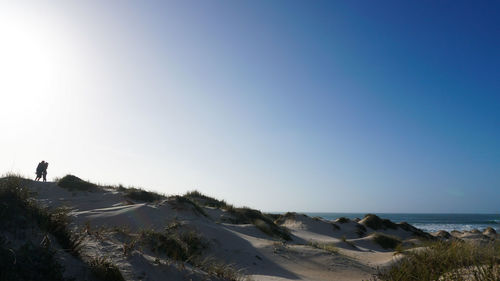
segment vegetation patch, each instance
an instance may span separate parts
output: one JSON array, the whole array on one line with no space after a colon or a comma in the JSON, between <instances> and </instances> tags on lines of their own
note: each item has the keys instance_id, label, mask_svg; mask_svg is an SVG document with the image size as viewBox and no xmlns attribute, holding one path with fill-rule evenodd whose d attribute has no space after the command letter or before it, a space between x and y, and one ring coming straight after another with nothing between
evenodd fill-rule
<instances>
[{"instance_id":1,"label":"vegetation patch","mask_svg":"<svg viewBox=\"0 0 500 281\"><path fill-rule=\"evenodd\" d=\"M291 220L296 219L297 215L297 213L295 212L288 212L276 218L273 218L275 222L275 223L280 224L284 223L285 221L290 219Z\"/></svg>"},{"instance_id":2,"label":"vegetation patch","mask_svg":"<svg viewBox=\"0 0 500 281\"><path fill-rule=\"evenodd\" d=\"M375 233L373 236L373 241L385 249L394 249L399 245L401 244L401 240L399 238L392 236L380 233Z\"/></svg>"},{"instance_id":3,"label":"vegetation patch","mask_svg":"<svg viewBox=\"0 0 500 281\"><path fill-rule=\"evenodd\" d=\"M211 258L207 258L197 262L196 266L212 276L219 278L223 280L232 281L250 281L250 279L243 274L242 270L238 270L234 265L225 263Z\"/></svg>"},{"instance_id":4,"label":"vegetation patch","mask_svg":"<svg viewBox=\"0 0 500 281\"><path fill-rule=\"evenodd\" d=\"M35 245L31 242L27 242L18 249L14 249L8 246L4 239L0 239L0 280L5 281L32 280L55 280L53 281L65 280L63 277L63 268L56 260L54 251L46 247Z\"/></svg>"},{"instance_id":5,"label":"vegetation patch","mask_svg":"<svg viewBox=\"0 0 500 281\"><path fill-rule=\"evenodd\" d=\"M150 248L154 252L158 254L163 254L175 260L182 261L187 261L191 259L199 257L201 255L202 251L207 245L197 233L193 231L180 231L168 228L163 232L158 232L151 230L145 230L140 233L138 240L138 242Z\"/></svg>"},{"instance_id":6,"label":"vegetation patch","mask_svg":"<svg viewBox=\"0 0 500 281\"><path fill-rule=\"evenodd\" d=\"M147 202L155 202L165 198L165 197L159 194L154 192L148 191L138 188L127 188L119 187L119 190L124 192L124 196L129 198L133 200Z\"/></svg>"},{"instance_id":7,"label":"vegetation patch","mask_svg":"<svg viewBox=\"0 0 500 281\"><path fill-rule=\"evenodd\" d=\"M331 253L337 254L338 253L338 249L335 245L334 243L320 243L315 241L311 241L308 245L315 248L320 249L327 251Z\"/></svg>"},{"instance_id":8,"label":"vegetation patch","mask_svg":"<svg viewBox=\"0 0 500 281\"><path fill-rule=\"evenodd\" d=\"M360 237L361 237L366 234L367 230L365 226L361 224L357 224L356 227L356 234Z\"/></svg>"},{"instance_id":9,"label":"vegetation patch","mask_svg":"<svg viewBox=\"0 0 500 281\"><path fill-rule=\"evenodd\" d=\"M459 241L444 242L443 241L429 243L425 249L418 251L409 251L405 252L405 256L389 269L380 271L372 280L397 281L443 280L450 281L493 281L500 280L500 249L498 241L487 244L475 244Z\"/></svg>"},{"instance_id":10,"label":"vegetation patch","mask_svg":"<svg viewBox=\"0 0 500 281\"><path fill-rule=\"evenodd\" d=\"M219 200L205 195L196 190L188 192L182 196L186 198L187 198L198 204L202 206L211 207L221 209L226 209L231 206L228 204L223 200Z\"/></svg>"},{"instance_id":11,"label":"vegetation patch","mask_svg":"<svg viewBox=\"0 0 500 281\"><path fill-rule=\"evenodd\" d=\"M375 230L383 229L384 230L389 228L392 229L397 229L398 225L387 219L382 219L376 215L372 214L367 214L361 221L360 223L364 224L366 226L371 228Z\"/></svg>"},{"instance_id":12,"label":"vegetation patch","mask_svg":"<svg viewBox=\"0 0 500 281\"><path fill-rule=\"evenodd\" d=\"M0 280L64 280L62 276L63 268L56 260L54 251L50 242L50 234L55 238L60 246L66 251L79 258L82 239L69 230L68 210L64 208L59 208L52 210L38 206L28 190L23 185L26 181L16 177L9 177L0 180L0 217L1 221L0 230L5 233L25 233L29 231L40 230L46 233L41 243L28 240L23 246L17 248L0 238L0 268Z\"/></svg>"},{"instance_id":13,"label":"vegetation patch","mask_svg":"<svg viewBox=\"0 0 500 281\"><path fill-rule=\"evenodd\" d=\"M67 175L57 181L57 185L63 188L67 189L71 191L97 191L99 188L96 184L83 180L73 175Z\"/></svg>"},{"instance_id":14,"label":"vegetation patch","mask_svg":"<svg viewBox=\"0 0 500 281\"><path fill-rule=\"evenodd\" d=\"M337 219L336 222L343 224L346 223L350 222L350 219L345 217L341 217Z\"/></svg>"},{"instance_id":15,"label":"vegetation patch","mask_svg":"<svg viewBox=\"0 0 500 281\"><path fill-rule=\"evenodd\" d=\"M286 229L275 224L273 220L269 217L261 213L260 211L248 208L231 208L227 211L235 217L231 221L231 223L238 224L253 224L260 230L270 236L288 241L292 239L291 236Z\"/></svg>"},{"instance_id":16,"label":"vegetation patch","mask_svg":"<svg viewBox=\"0 0 500 281\"><path fill-rule=\"evenodd\" d=\"M2 224L0 224L0 229L8 229L13 226L17 228L27 227L31 223L36 223L41 229L50 233L55 237L60 245L67 251L75 256L78 256L82 241L80 237L72 233L69 229L69 219L68 214L69 210L65 208L58 208L51 210L39 207L34 200L30 199L31 195L27 188L24 188L18 179L12 178L0 182L0 202L4 202L0 212L0 217L2 220Z\"/></svg>"},{"instance_id":17,"label":"vegetation patch","mask_svg":"<svg viewBox=\"0 0 500 281\"><path fill-rule=\"evenodd\" d=\"M108 259L104 257L94 257L89 263L90 268L95 277L102 281L124 281L123 277L117 266Z\"/></svg>"},{"instance_id":18,"label":"vegetation patch","mask_svg":"<svg viewBox=\"0 0 500 281\"><path fill-rule=\"evenodd\" d=\"M172 196L174 197L169 197L173 199L175 203L174 202L174 207L181 209L182 207L182 205L188 205L192 207L196 213L197 213L206 217L208 216L204 209L199 205L195 202L190 199L190 198L182 196ZM175 206L176 205L177 203L177 206Z\"/></svg>"}]
</instances>

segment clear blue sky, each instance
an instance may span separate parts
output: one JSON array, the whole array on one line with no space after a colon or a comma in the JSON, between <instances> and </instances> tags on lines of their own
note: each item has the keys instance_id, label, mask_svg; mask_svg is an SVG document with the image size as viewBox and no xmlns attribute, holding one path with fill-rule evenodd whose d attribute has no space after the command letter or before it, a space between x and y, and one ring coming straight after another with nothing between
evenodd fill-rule
<instances>
[{"instance_id":1,"label":"clear blue sky","mask_svg":"<svg viewBox=\"0 0 500 281\"><path fill-rule=\"evenodd\" d=\"M0 3L0 81L2 99L0 151L0 169L32 176L37 163L43 159L49 162L49 177L58 177L69 173L101 183L133 185L170 194L176 194L195 189L238 205L244 205L268 211L381 212L500 212L500 16L500 3L492 1L265 1L17 1Z\"/></svg>"}]
</instances>

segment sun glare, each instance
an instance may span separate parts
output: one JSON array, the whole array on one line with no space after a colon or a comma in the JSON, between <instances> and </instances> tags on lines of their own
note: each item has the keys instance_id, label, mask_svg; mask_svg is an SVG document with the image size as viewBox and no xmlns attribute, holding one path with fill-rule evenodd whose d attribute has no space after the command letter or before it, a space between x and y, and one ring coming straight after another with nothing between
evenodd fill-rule
<instances>
[{"instance_id":1,"label":"sun glare","mask_svg":"<svg viewBox=\"0 0 500 281\"><path fill-rule=\"evenodd\" d=\"M7 14L0 12L0 90L3 105L1 116L10 119L9 124L16 126L23 120L28 120L35 114L39 114L47 110L47 104L52 104L59 93L54 88L63 71L64 55L64 48L61 47L60 40L57 35L57 29L45 20L38 20L35 13L11 13Z\"/></svg>"}]
</instances>

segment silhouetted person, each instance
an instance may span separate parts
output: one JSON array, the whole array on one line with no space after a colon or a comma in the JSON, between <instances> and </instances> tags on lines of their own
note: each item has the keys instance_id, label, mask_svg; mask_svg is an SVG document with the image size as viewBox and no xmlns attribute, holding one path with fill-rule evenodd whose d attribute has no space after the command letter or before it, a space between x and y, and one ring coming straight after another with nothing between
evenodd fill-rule
<instances>
[{"instance_id":1,"label":"silhouetted person","mask_svg":"<svg viewBox=\"0 0 500 281\"><path fill-rule=\"evenodd\" d=\"M43 172L45 165L45 161L42 160L38 165L36 169L36 176L35 181L39 181L42 178Z\"/></svg>"},{"instance_id":2,"label":"silhouetted person","mask_svg":"<svg viewBox=\"0 0 500 281\"><path fill-rule=\"evenodd\" d=\"M50 163L46 162L45 162L43 166L42 173L43 178L43 182L46 182L47 171L48 165Z\"/></svg>"}]
</instances>

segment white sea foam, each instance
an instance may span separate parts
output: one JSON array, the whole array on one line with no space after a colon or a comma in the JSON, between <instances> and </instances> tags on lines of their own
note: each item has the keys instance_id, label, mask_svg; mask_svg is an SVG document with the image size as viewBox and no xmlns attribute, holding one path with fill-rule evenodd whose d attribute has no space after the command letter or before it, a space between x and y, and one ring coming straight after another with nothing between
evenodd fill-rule
<instances>
[{"instance_id":1,"label":"white sea foam","mask_svg":"<svg viewBox=\"0 0 500 281\"><path fill-rule=\"evenodd\" d=\"M427 232L435 232L440 230L444 230L450 232L454 230L463 231L469 231L475 229L482 231L488 227L492 227L498 231L500 230L496 227L499 225L485 224L438 224L418 223L413 223L414 226Z\"/></svg>"}]
</instances>

